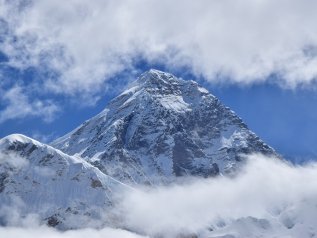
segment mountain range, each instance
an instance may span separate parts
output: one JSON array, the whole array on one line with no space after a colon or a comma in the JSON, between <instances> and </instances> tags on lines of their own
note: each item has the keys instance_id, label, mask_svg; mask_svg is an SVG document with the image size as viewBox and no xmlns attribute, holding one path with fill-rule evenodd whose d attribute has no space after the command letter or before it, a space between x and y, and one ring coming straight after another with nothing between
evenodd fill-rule
<instances>
[{"instance_id":1,"label":"mountain range","mask_svg":"<svg viewBox=\"0 0 317 238\"><path fill-rule=\"evenodd\" d=\"M121 94L110 101L104 110L69 133L59 138L48 145L19 134L10 135L0 140L0 224L9 225L8 209L15 209L25 217L29 214L37 214L42 222L62 230L83 227L102 227L107 222L111 223L113 218L107 216L107 211L113 207L116 191L131 189L139 185L154 186L174 183L188 177L199 177L230 176L235 174L244 163L244 155L254 153L276 156L278 154L254 133L248 129L247 125L229 108L225 106L214 96L194 81L180 79L171 74L156 70L149 70L141 75L138 79L127 87Z\"/></svg>"}]
</instances>

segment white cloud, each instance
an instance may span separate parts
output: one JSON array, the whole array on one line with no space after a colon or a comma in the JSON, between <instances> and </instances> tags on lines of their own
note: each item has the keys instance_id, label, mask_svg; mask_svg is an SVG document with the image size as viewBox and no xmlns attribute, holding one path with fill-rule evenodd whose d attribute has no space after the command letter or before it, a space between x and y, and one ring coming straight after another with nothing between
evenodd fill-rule
<instances>
[{"instance_id":1,"label":"white cloud","mask_svg":"<svg viewBox=\"0 0 317 238\"><path fill-rule=\"evenodd\" d=\"M182 183L168 186L150 187L141 187L137 189L125 191L118 200L111 214L116 229L110 228L98 229L84 229L61 232L40 225L40 215L33 213L21 216L20 212L23 207L28 205L14 197L10 206L0 206L0 217L5 217L7 222L11 226L0 228L0 237L39 237L44 233L49 237L58 237L63 238L78 237L142 237L136 234L152 237L176 237L180 234L186 235L195 234L199 237L226 237L234 238L275 237L298 237L303 238L314 237L317 233L317 164L313 163L303 166L294 166L273 158L268 158L261 155L253 155L248 157L248 162L242 171L234 178L223 177L204 179L193 178ZM90 220L92 228L97 223ZM74 222L79 221L80 217L74 217ZM109 211L104 213L109 215Z\"/></svg>"},{"instance_id":2,"label":"white cloud","mask_svg":"<svg viewBox=\"0 0 317 238\"><path fill-rule=\"evenodd\" d=\"M29 162L28 161L13 153L9 153L3 154L5 153L0 153L0 166L4 166L2 165L8 166L15 169L20 169L24 167L28 166ZM7 172L10 172L9 168Z\"/></svg>"},{"instance_id":3,"label":"white cloud","mask_svg":"<svg viewBox=\"0 0 317 238\"><path fill-rule=\"evenodd\" d=\"M196 74L205 76L208 80L219 80L219 74L221 79L239 83L249 83L266 79L270 75L275 73L282 77L279 85L291 87L312 82L317 76L317 59L316 54L307 53L317 45L317 34L315 30L317 19L315 12L317 2L308 0L299 1L273 0L233 0L213 1L201 0L197 1L181 0L172 1L138 0L121 1L123 0L97 1L72 0L61 4L54 0L35 1L22 11L18 12L19 1L9 1L1 0L2 14L9 23L11 34L18 37L14 40L10 37L2 46L4 51L10 56L11 64L22 67L29 65L40 65L54 69L62 75L57 79L47 80L47 87L54 91L68 93L97 91L108 78L123 70L132 68L132 61L140 55L150 61L160 61L171 68L187 66Z\"/></svg>"},{"instance_id":4,"label":"white cloud","mask_svg":"<svg viewBox=\"0 0 317 238\"><path fill-rule=\"evenodd\" d=\"M27 95L27 94L23 92L23 88L19 86L15 86L8 90L0 92L3 95L0 95L1 102L3 105L4 109L0 111L0 123L4 122L11 119L15 119L24 118L27 116L40 117L44 118L45 121L50 122L54 117L56 112L59 110L57 106L50 101L46 100L41 101L37 99L31 100Z\"/></svg>"},{"instance_id":5,"label":"white cloud","mask_svg":"<svg viewBox=\"0 0 317 238\"><path fill-rule=\"evenodd\" d=\"M37 130L36 130L32 132L30 137L35 139L35 140L39 141L43 143L48 143L54 140L56 137L55 133L45 134L44 134Z\"/></svg>"},{"instance_id":6,"label":"white cloud","mask_svg":"<svg viewBox=\"0 0 317 238\"><path fill-rule=\"evenodd\" d=\"M105 82L125 70L134 76L138 72L133 63L141 58L150 63L160 63L166 66L167 70L175 71L184 67L198 76L202 75L208 80L213 82L247 84L267 80L277 80L280 86L294 88L314 82L317 76L317 34L316 29L317 16L315 12L317 2L309 0L298 1L294 0L227 0L217 1L199 0L194 2L189 0L162 1L148 0L120 0L98 1L72 0L62 3L52 0L36 1L8 0L0 0L0 51L5 53L9 58L9 62L2 62L0 66L10 66L23 70L34 66L41 77L36 81L24 82L26 86L19 86L24 95L22 99L0 99L7 102L7 107L1 112L0 123L6 120L28 116L43 116L47 120L52 120L58 107L48 100L41 101L37 95L39 91L49 94L67 96L68 102L79 101L78 105L93 105L108 89ZM37 88L36 96L27 94L31 87ZM0 69L1 81L9 82L14 80L6 78ZM279 75L273 79L270 75Z\"/></svg>"},{"instance_id":7,"label":"white cloud","mask_svg":"<svg viewBox=\"0 0 317 238\"><path fill-rule=\"evenodd\" d=\"M164 234L168 237L175 237L178 233L199 234L203 237L216 237L227 234L233 234L235 238L250 237L309 237L313 234L317 235L317 210L316 206L317 190L317 165L313 164L302 167L295 167L282 162L259 155L253 155L244 170L236 178L198 179L188 183L157 188L146 188L125 194L121 203L117 208L123 213L124 224L132 229L150 235ZM212 233L207 229L213 228Z\"/></svg>"}]
</instances>

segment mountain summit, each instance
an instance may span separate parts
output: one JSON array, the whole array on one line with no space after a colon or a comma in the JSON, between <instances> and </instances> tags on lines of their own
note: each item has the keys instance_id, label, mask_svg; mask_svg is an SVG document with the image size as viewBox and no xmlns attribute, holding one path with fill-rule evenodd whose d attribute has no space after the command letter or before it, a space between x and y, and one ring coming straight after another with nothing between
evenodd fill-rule
<instances>
[{"instance_id":1,"label":"mountain summit","mask_svg":"<svg viewBox=\"0 0 317 238\"><path fill-rule=\"evenodd\" d=\"M226 107L214 96L194 81L180 79L171 74L156 70L149 70L143 74L122 93L111 101L101 113L87 121L71 132L53 142L53 146L70 155L78 155L108 175L128 184L138 183L145 184L156 184L173 182L177 177L187 175L207 177L222 174L232 173L244 162L241 154L256 153L275 154L274 150L257 137L233 111Z\"/></svg>"}]
</instances>

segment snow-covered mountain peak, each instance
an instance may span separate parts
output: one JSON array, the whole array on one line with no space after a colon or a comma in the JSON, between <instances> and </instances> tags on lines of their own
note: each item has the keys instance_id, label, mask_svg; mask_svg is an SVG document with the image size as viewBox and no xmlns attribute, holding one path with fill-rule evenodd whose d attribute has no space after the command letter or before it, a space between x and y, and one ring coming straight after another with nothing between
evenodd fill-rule
<instances>
[{"instance_id":1,"label":"snow-covered mountain peak","mask_svg":"<svg viewBox=\"0 0 317 238\"><path fill-rule=\"evenodd\" d=\"M36 149L41 148L47 147L46 150L56 150L47 145L46 146L43 144L33 139L21 134L12 134L0 139L0 152L4 152L7 153L11 152L18 153L30 153Z\"/></svg>"},{"instance_id":2,"label":"snow-covered mountain peak","mask_svg":"<svg viewBox=\"0 0 317 238\"><path fill-rule=\"evenodd\" d=\"M38 151L41 153L45 154L53 154L57 155L57 154L61 157L63 157L68 156L63 153L63 152L48 145L40 142L36 140L21 134L12 134L0 139L0 152L3 153L14 153L18 155L23 156L29 159L31 154ZM80 160L82 159L78 158L72 157L73 160Z\"/></svg>"},{"instance_id":3,"label":"snow-covered mountain peak","mask_svg":"<svg viewBox=\"0 0 317 238\"><path fill-rule=\"evenodd\" d=\"M189 80L184 80L173 75L159 70L152 69L145 72L133 83L130 86L126 91L128 92L140 90L143 90L153 95L162 95L160 96L169 95L181 95L185 91L192 92L209 93L206 89L201 88L195 81Z\"/></svg>"},{"instance_id":4,"label":"snow-covered mountain peak","mask_svg":"<svg viewBox=\"0 0 317 238\"><path fill-rule=\"evenodd\" d=\"M171 74L156 70L151 69L143 74L122 93L111 101L105 111L98 115L101 116L105 116L110 111L116 111L133 112L137 108L155 107L157 111L163 109L166 111L177 113L183 113L192 110L193 107L197 107L204 100L208 98L208 100L216 100L216 98L205 89L192 80L185 80L178 78Z\"/></svg>"},{"instance_id":5,"label":"snow-covered mountain peak","mask_svg":"<svg viewBox=\"0 0 317 238\"><path fill-rule=\"evenodd\" d=\"M158 70L154 69L150 69L142 74L141 75L136 81L137 84L159 85L162 84L162 85L170 83L177 81L177 78L171 74Z\"/></svg>"},{"instance_id":6,"label":"snow-covered mountain peak","mask_svg":"<svg viewBox=\"0 0 317 238\"><path fill-rule=\"evenodd\" d=\"M235 170L241 162L240 154L257 152L269 154L275 154L274 150L268 146L252 132L247 127L239 117L205 89L199 86L196 82L177 78L171 74L156 70L151 70L144 73L126 90L110 102L104 111L86 122L68 134L55 141L52 145L68 154L75 154L86 159L106 173L119 180L129 183L158 183L166 181L172 181L175 177L187 175L204 176L206 177Z\"/></svg>"},{"instance_id":7,"label":"snow-covered mountain peak","mask_svg":"<svg viewBox=\"0 0 317 238\"><path fill-rule=\"evenodd\" d=\"M12 134L0 139L0 144L3 145L10 145L16 143L26 144L31 143L40 143L34 140L33 139L21 134Z\"/></svg>"}]
</instances>

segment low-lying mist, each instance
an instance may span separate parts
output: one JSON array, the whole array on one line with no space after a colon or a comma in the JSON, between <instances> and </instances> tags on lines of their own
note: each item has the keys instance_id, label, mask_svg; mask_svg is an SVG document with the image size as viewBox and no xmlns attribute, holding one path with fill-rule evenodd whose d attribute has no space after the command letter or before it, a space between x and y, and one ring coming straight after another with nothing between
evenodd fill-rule
<instances>
[{"instance_id":1,"label":"low-lying mist","mask_svg":"<svg viewBox=\"0 0 317 238\"><path fill-rule=\"evenodd\" d=\"M36 237L55 238L105 238L109 237L118 238L140 238L145 236L140 236L128 231L118 229L106 228L100 230L92 229L88 229L74 230L62 232L56 230L52 228L45 227L40 227L12 227L0 228L0 237L7 238L32 238Z\"/></svg>"},{"instance_id":2,"label":"low-lying mist","mask_svg":"<svg viewBox=\"0 0 317 238\"><path fill-rule=\"evenodd\" d=\"M234 178L222 177L207 179L195 179L183 185L177 185L148 189L140 189L126 194L118 207L124 214L125 223L132 228L150 235L163 233L168 234L186 233L205 234L218 234L227 233L231 234L243 233L238 237L255 237L254 228L260 233L280 236L290 234L296 237L310 237L317 229L317 164L311 164L304 166L294 166L275 158L267 158L262 155L253 155L248 157L248 162L241 172Z\"/></svg>"},{"instance_id":3,"label":"low-lying mist","mask_svg":"<svg viewBox=\"0 0 317 238\"><path fill-rule=\"evenodd\" d=\"M317 164L313 163L299 166L295 166L279 159L266 157L262 155L252 155L247 157L247 163L235 177L228 177L220 176L216 178L202 179L194 178L181 184L157 187L153 188L147 187L139 187L133 190L129 190L121 193L111 213L117 218L117 222L113 228L106 228L99 230L89 229L61 232L41 226L27 225L20 227L12 227L0 228L0 237L41 237L45 231L45 237L59 237L63 238L74 237L138 237L142 236L159 237L175 237L179 235L194 235L200 237L224 237L228 238L239 237L313 237L317 236Z\"/></svg>"}]
</instances>

